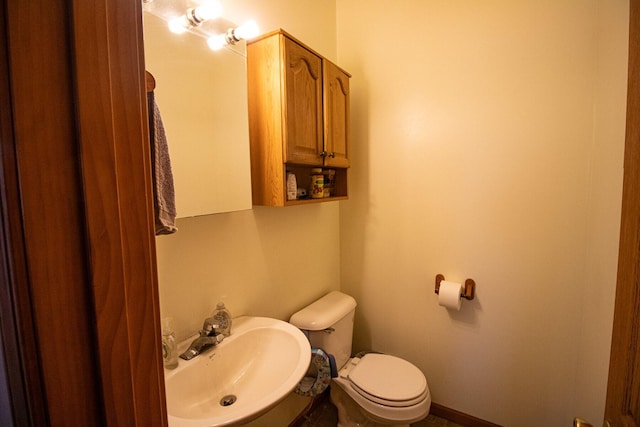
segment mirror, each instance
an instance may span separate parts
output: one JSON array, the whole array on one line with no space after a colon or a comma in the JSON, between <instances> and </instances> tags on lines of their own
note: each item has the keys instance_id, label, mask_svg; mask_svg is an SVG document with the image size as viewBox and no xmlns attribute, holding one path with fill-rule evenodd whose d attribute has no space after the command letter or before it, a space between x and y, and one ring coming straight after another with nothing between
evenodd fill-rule
<instances>
[{"instance_id":1,"label":"mirror","mask_svg":"<svg viewBox=\"0 0 640 427\"><path fill-rule=\"evenodd\" d=\"M252 209L251 193L245 46L243 41L218 51L213 51L207 46L206 33L223 33L234 24L221 18L205 22L198 30L199 35L191 32L176 34L170 32L167 22L171 17L180 15L193 5L189 1L154 0L144 4L144 43L146 68L155 78L155 99L161 114L168 142L174 180L177 218Z\"/></svg>"}]
</instances>

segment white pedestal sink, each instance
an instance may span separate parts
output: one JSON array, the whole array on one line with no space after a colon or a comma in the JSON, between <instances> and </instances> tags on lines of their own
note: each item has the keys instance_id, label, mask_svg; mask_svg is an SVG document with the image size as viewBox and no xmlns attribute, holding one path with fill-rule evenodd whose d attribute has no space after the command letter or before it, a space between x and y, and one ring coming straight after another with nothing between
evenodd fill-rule
<instances>
[{"instance_id":1,"label":"white pedestal sink","mask_svg":"<svg viewBox=\"0 0 640 427\"><path fill-rule=\"evenodd\" d=\"M179 366L173 370L164 370L169 422L170 427L220 426L248 422L272 408L292 391L305 374L309 366L311 354L309 341L299 329L281 320L261 317L239 317L233 319L232 335L188 362L179 358ZM183 352L192 340L188 339L178 346L178 351Z\"/></svg>"}]
</instances>

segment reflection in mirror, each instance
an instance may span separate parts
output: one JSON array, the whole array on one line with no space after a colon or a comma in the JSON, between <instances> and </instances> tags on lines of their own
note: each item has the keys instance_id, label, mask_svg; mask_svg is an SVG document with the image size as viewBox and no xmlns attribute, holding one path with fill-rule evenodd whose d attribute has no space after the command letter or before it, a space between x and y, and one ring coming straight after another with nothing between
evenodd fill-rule
<instances>
[{"instance_id":1,"label":"reflection in mirror","mask_svg":"<svg viewBox=\"0 0 640 427\"><path fill-rule=\"evenodd\" d=\"M190 1L154 0L145 4L144 31L145 66L156 80L155 98L161 113L168 141L174 179L177 218L251 209L251 194L245 47L244 41L213 52L207 45L207 35L225 32L235 24L222 18L215 18L200 25L197 30L176 34L169 30L168 22L171 16L179 16L195 4Z\"/></svg>"}]
</instances>

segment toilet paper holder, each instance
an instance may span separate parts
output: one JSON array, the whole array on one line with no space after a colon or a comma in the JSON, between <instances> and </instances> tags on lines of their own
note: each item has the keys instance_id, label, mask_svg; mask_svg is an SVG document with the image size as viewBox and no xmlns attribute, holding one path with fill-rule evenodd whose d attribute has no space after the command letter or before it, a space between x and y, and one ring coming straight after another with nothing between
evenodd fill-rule
<instances>
[{"instance_id":1,"label":"toilet paper holder","mask_svg":"<svg viewBox=\"0 0 640 427\"><path fill-rule=\"evenodd\" d=\"M475 281L472 279L466 279L464 285L463 293L460 296L468 300L473 300L475 295ZM440 282L446 278L441 274L437 274L435 280L435 293L439 295Z\"/></svg>"}]
</instances>

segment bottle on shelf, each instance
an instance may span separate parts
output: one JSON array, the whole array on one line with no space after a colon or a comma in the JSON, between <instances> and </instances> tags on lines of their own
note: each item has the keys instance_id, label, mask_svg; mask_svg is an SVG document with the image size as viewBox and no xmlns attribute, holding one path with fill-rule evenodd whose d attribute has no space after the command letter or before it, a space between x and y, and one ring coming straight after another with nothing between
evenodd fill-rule
<instances>
[{"instance_id":1,"label":"bottle on shelf","mask_svg":"<svg viewBox=\"0 0 640 427\"><path fill-rule=\"evenodd\" d=\"M286 183L287 193L287 200L296 200L297 198L297 184L296 175L292 172L288 170L287 171L287 179Z\"/></svg>"}]
</instances>

